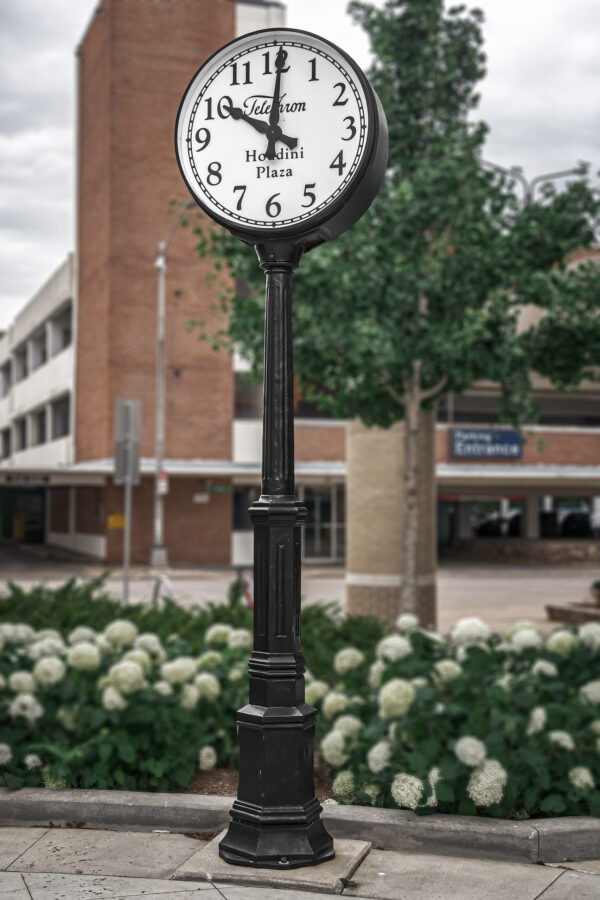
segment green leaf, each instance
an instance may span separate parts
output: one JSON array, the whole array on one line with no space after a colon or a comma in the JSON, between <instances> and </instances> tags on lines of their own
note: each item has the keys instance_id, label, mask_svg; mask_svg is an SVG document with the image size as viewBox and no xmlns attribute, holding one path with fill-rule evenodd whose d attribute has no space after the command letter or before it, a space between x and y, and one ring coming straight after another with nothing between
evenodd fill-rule
<instances>
[{"instance_id":1,"label":"green leaf","mask_svg":"<svg viewBox=\"0 0 600 900\"><path fill-rule=\"evenodd\" d=\"M540 809L545 812L550 813L560 813L565 811L566 807L565 801L563 799L559 794L549 794L540 802Z\"/></svg>"},{"instance_id":2,"label":"green leaf","mask_svg":"<svg viewBox=\"0 0 600 900\"><path fill-rule=\"evenodd\" d=\"M454 801L455 794L452 786L447 781L441 780L436 783L435 791L439 801L446 803L450 803Z\"/></svg>"}]
</instances>

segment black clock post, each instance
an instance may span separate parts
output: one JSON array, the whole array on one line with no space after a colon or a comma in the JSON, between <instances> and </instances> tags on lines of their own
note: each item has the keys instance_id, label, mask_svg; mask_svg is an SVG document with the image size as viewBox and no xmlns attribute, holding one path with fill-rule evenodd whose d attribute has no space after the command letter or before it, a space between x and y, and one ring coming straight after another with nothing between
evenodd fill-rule
<instances>
[{"instance_id":1,"label":"black clock post","mask_svg":"<svg viewBox=\"0 0 600 900\"><path fill-rule=\"evenodd\" d=\"M250 681L249 704L238 711L240 770L238 794L231 811L231 825L219 848L220 857L233 864L284 869L318 864L334 857L333 842L320 817L322 807L315 795L313 758L316 710L305 703L304 660L301 650L301 528L307 512L295 497L294 468L293 359L292 313L292 274L299 262L301 251L294 243L277 242L256 246L260 264L266 274L262 480L261 497L248 510L254 527L254 649L249 662Z\"/></svg>"}]
</instances>

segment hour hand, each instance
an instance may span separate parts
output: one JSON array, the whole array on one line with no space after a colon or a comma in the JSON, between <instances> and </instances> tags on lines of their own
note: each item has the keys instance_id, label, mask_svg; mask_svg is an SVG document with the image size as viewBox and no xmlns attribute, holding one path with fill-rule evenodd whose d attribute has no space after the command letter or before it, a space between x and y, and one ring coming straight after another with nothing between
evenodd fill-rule
<instances>
[{"instance_id":1,"label":"hour hand","mask_svg":"<svg viewBox=\"0 0 600 900\"><path fill-rule=\"evenodd\" d=\"M272 127L269 123L249 116L240 108L230 106L228 111L234 120L244 120L260 133L265 135L269 132L279 132L276 138L286 145L289 149L293 150L298 145L298 139L283 135L279 126Z\"/></svg>"}]
</instances>

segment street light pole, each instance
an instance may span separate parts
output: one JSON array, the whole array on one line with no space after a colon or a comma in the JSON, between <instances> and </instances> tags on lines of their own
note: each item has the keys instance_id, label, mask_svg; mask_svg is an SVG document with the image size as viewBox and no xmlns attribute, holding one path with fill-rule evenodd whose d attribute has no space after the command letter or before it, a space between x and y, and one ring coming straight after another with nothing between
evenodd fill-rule
<instances>
[{"instance_id":1,"label":"street light pole","mask_svg":"<svg viewBox=\"0 0 600 900\"><path fill-rule=\"evenodd\" d=\"M161 481L164 462L165 416L165 323L167 259L168 247L185 212L189 209L196 207L195 200L181 205L163 241L159 243L157 255L154 265L158 272L157 305L157 358L156 381L155 442L155 473L154 496L153 541L150 558L150 565L156 567L168 566L168 554L164 542L164 497L161 486Z\"/></svg>"},{"instance_id":2,"label":"street light pole","mask_svg":"<svg viewBox=\"0 0 600 900\"><path fill-rule=\"evenodd\" d=\"M561 170L536 176L529 181L525 178L520 168L515 166L509 169L483 159L483 165L496 170L518 181L522 185L524 197L524 204L528 205L533 202L536 187L543 183L566 177L573 176L583 177L589 172L589 163L580 160L574 168L567 170Z\"/></svg>"}]
</instances>

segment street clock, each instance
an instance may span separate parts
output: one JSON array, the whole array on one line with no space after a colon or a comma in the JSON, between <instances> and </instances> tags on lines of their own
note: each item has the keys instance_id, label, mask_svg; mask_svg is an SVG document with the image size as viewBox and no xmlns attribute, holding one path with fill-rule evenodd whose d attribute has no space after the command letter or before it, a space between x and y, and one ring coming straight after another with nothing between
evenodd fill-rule
<instances>
[{"instance_id":1,"label":"street clock","mask_svg":"<svg viewBox=\"0 0 600 900\"><path fill-rule=\"evenodd\" d=\"M207 214L249 244L284 238L311 245L328 240L350 227L370 206L383 179L387 158L387 127L382 107L363 72L345 52L319 36L294 29L276 28L246 34L218 50L195 74L184 95L177 116L175 142L180 171L194 197Z\"/></svg>"}]
</instances>

